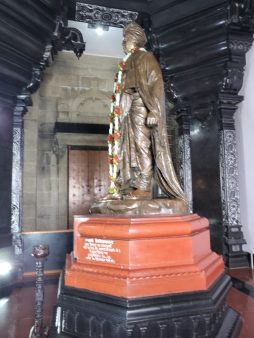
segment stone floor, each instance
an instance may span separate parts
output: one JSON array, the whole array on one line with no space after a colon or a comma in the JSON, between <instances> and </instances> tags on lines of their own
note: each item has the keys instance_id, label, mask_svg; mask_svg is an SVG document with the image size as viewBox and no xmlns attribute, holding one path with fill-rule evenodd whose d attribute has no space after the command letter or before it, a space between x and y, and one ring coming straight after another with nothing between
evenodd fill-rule
<instances>
[{"instance_id":1,"label":"stone floor","mask_svg":"<svg viewBox=\"0 0 254 338\"><path fill-rule=\"evenodd\" d=\"M30 329L33 324L34 312L34 286L30 283L26 283L17 288L15 288L9 296L0 298L0 338L28 338ZM254 298L251 296L233 287L228 294L228 304L240 313L243 320L243 324L240 336L239 338L254 338ZM44 320L45 324L49 324L52 313L53 307L56 302L57 284L56 280L48 280L45 284ZM239 270L229 271L230 275L237 276L238 280L247 281L254 286L254 281L252 277L252 273L250 269L243 269Z\"/></svg>"}]
</instances>

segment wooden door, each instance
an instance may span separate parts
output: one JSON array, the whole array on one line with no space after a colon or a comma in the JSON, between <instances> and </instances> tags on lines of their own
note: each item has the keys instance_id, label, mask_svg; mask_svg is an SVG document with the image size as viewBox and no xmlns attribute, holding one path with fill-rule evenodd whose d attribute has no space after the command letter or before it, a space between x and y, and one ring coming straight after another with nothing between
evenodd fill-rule
<instances>
[{"instance_id":1,"label":"wooden door","mask_svg":"<svg viewBox=\"0 0 254 338\"><path fill-rule=\"evenodd\" d=\"M88 214L90 206L95 199L106 195L109 183L108 164L108 154L106 150L74 150L70 149L69 152L69 228L73 228L73 215L81 215Z\"/></svg>"}]
</instances>

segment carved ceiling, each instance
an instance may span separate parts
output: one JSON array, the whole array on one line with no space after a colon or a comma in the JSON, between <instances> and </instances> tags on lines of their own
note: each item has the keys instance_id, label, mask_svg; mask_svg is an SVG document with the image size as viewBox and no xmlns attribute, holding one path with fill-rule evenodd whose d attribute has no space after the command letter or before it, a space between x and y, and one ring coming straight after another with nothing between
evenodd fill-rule
<instances>
[{"instance_id":1,"label":"carved ceiling","mask_svg":"<svg viewBox=\"0 0 254 338\"><path fill-rule=\"evenodd\" d=\"M92 22L97 17L106 24L121 26L133 18L139 13L142 17L142 23L147 33L151 48L159 58L165 70L166 76L171 76L170 91L175 90L175 96L185 97L194 94L190 90L195 90L199 92L201 82L207 85L206 91L210 92L218 87L218 81L214 75L216 70L213 66L208 69L205 64L221 61L221 66L230 61L228 56L235 54L238 59L234 66L225 72L224 79L220 80L219 86L229 89L234 87L239 91L240 82L235 80L239 72L236 66L244 61L239 62L239 54L245 53L251 45L254 24L253 19L253 1L243 1L231 0L227 2L220 0L161 0L157 1L141 0L71 0L66 2L68 9L67 19L72 20L83 20L86 15L84 11L84 4L120 9L120 11L114 10L94 12L90 11L86 20ZM71 46L76 42L62 29L56 31L56 20L61 12L62 0L39 0L34 3L29 0L25 0L21 3L17 0L10 1L2 0L0 6L0 43L1 60L0 72L3 83L0 87L0 97L4 100L14 100L18 94L18 100L27 100L26 92L35 91L40 82L41 72L47 65L50 54L63 45L57 42L63 33ZM195 70L196 84L191 86L188 81L193 79L190 70L196 67L204 73L210 75L209 81L200 81ZM218 68L218 78L224 73ZM183 71L187 74L187 82Z\"/></svg>"},{"instance_id":2,"label":"carved ceiling","mask_svg":"<svg viewBox=\"0 0 254 338\"><path fill-rule=\"evenodd\" d=\"M88 4L80 2L76 2L75 16L75 20L78 21L85 22L92 26L95 26L99 24L105 27L111 26L114 27L124 27L128 22L135 21L138 16L138 12L136 12L125 10L121 10L113 8L110 8L102 6Z\"/></svg>"},{"instance_id":3,"label":"carved ceiling","mask_svg":"<svg viewBox=\"0 0 254 338\"><path fill-rule=\"evenodd\" d=\"M69 2L69 10L68 15L70 20L74 20L75 16L76 4L78 3L82 3L101 6L105 7L118 9L137 12L149 12L148 5L153 1L145 0L87 0L72 0L70 1Z\"/></svg>"}]
</instances>

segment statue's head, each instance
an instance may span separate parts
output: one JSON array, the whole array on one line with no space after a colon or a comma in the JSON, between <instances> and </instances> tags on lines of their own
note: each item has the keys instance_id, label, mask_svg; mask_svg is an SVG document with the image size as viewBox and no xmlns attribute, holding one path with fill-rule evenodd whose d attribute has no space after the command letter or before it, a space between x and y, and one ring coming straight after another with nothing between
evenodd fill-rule
<instances>
[{"instance_id":1,"label":"statue's head","mask_svg":"<svg viewBox=\"0 0 254 338\"><path fill-rule=\"evenodd\" d=\"M123 48L125 53L127 53L133 48L140 48L144 47L147 41L147 39L144 31L140 25L139 25L135 22L131 22L124 27L123 32L123 44L122 42Z\"/></svg>"}]
</instances>

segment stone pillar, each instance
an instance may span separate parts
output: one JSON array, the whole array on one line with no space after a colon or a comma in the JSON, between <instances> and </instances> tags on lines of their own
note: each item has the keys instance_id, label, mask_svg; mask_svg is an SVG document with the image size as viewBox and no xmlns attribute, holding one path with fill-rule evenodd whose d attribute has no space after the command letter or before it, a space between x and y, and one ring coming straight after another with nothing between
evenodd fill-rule
<instances>
[{"instance_id":1,"label":"stone pillar","mask_svg":"<svg viewBox=\"0 0 254 338\"><path fill-rule=\"evenodd\" d=\"M13 127L13 146L12 169L12 183L11 206L11 229L13 241L14 251L17 256L21 255L23 251L23 243L21 234L22 228L22 177L23 159L24 143L23 145L24 137L24 128L23 117L25 112L27 111L23 96L18 96L17 104L14 110Z\"/></svg>"},{"instance_id":2,"label":"stone pillar","mask_svg":"<svg viewBox=\"0 0 254 338\"><path fill-rule=\"evenodd\" d=\"M191 151L190 128L190 108L186 108L178 111L177 116L177 120L179 127L179 168L180 182L186 195L189 207L189 211L192 212L193 210L193 204L192 181L191 157Z\"/></svg>"},{"instance_id":3,"label":"stone pillar","mask_svg":"<svg viewBox=\"0 0 254 338\"><path fill-rule=\"evenodd\" d=\"M244 252L242 246L246 243L241 229L242 227L240 219L240 206L239 183L237 158L236 139L236 134L233 117L237 108L237 104L242 101L242 97L237 95L233 95L222 93L219 96L218 109L219 107L220 129L220 170L221 196L223 216L224 240L224 248L223 250L225 263L229 268L248 266L247 253Z\"/></svg>"},{"instance_id":4,"label":"stone pillar","mask_svg":"<svg viewBox=\"0 0 254 338\"><path fill-rule=\"evenodd\" d=\"M1 204L0 213L0 249L11 245L11 187L12 151L13 125L13 106L8 103L4 102L0 95L0 147L1 151L0 160L0 206Z\"/></svg>"},{"instance_id":5,"label":"stone pillar","mask_svg":"<svg viewBox=\"0 0 254 338\"><path fill-rule=\"evenodd\" d=\"M233 6L230 13L231 17L231 23L228 40L228 46L230 54L230 59L226 62L222 81L218 98L218 104L220 127L220 171L221 193L221 200L223 213L222 218L224 233L224 254L225 264L229 267L241 267L249 265L247 257L247 253L244 252L242 247L246 242L243 237L242 228L240 217L240 201L237 156L236 141L236 134L234 122L234 114L237 109L237 104L243 100L243 97L238 95L242 86L244 73L245 62L245 55L251 46L253 37L251 32L247 32L240 34L235 28L234 23L242 24L247 17L248 8L244 5L241 9ZM247 26L251 23L246 21Z\"/></svg>"}]
</instances>

